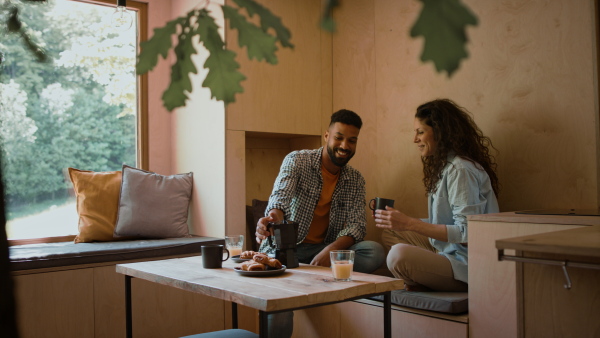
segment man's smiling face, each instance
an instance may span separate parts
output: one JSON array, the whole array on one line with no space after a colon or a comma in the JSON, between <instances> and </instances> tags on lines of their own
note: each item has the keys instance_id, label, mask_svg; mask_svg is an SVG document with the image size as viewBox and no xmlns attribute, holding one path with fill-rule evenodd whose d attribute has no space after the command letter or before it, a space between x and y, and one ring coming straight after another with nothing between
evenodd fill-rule
<instances>
[{"instance_id":1,"label":"man's smiling face","mask_svg":"<svg viewBox=\"0 0 600 338\"><path fill-rule=\"evenodd\" d=\"M327 142L327 153L332 163L338 167L342 167L347 164L350 159L354 156L356 149L357 142L360 129L354 126L345 124L340 122L335 122L328 130L325 134L325 138Z\"/></svg>"}]
</instances>

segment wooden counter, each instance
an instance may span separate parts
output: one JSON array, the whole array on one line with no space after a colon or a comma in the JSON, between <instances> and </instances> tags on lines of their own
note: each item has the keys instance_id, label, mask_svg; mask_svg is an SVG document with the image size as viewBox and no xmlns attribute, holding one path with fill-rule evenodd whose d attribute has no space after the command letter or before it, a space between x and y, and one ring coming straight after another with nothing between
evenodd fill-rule
<instances>
[{"instance_id":1,"label":"wooden counter","mask_svg":"<svg viewBox=\"0 0 600 338\"><path fill-rule=\"evenodd\" d=\"M524 214L519 214L515 212L504 212L502 213L475 215L468 216L469 221L497 222L510 223L550 224L563 225L576 225L580 226L587 225L591 226L600 225L600 216L583 216L561 215L546 215Z\"/></svg>"},{"instance_id":2,"label":"wooden counter","mask_svg":"<svg viewBox=\"0 0 600 338\"><path fill-rule=\"evenodd\" d=\"M578 228L587 229L595 225L600 225L600 217L594 216L549 215L517 214L513 212L468 216L469 256L469 337L475 338L484 337L518 337L519 326L518 321L523 309L518 302L518 290L515 281L522 276L521 265L508 262L498 261L498 252L496 248L496 241L504 239ZM559 277L558 288L564 285L562 272L559 268Z\"/></svg>"},{"instance_id":3,"label":"wooden counter","mask_svg":"<svg viewBox=\"0 0 600 338\"><path fill-rule=\"evenodd\" d=\"M533 253L544 253L570 255L580 255L588 257L595 257L600 258L600 225L580 228L520 237L507 239L497 240L496 245L497 249L511 249Z\"/></svg>"}]
</instances>

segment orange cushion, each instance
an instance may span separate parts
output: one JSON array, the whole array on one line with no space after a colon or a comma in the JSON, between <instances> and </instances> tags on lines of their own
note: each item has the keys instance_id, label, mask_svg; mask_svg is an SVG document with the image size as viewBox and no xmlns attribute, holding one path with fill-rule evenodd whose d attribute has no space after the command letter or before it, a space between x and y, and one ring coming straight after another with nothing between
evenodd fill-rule
<instances>
[{"instance_id":1,"label":"orange cushion","mask_svg":"<svg viewBox=\"0 0 600 338\"><path fill-rule=\"evenodd\" d=\"M68 168L69 175L73 185L77 200L77 210L79 217L78 227L79 233L75 239L75 243L79 243L99 241L111 241L119 239L113 237L114 230L117 216L122 175L121 171L99 172L89 171L72 168Z\"/></svg>"}]
</instances>

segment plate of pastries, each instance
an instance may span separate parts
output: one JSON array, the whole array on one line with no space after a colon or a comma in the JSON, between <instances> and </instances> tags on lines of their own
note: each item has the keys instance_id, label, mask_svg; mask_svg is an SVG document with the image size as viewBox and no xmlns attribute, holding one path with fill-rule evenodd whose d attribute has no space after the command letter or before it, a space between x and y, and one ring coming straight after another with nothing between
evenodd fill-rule
<instances>
[{"instance_id":1,"label":"plate of pastries","mask_svg":"<svg viewBox=\"0 0 600 338\"><path fill-rule=\"evenodd\" d=\"M279 260L270 257L266 254L253 251L245 251L240 254L239 259L241 263L240 265L235 267L233 270L243 276L272 276L282 274L286 269L285 265L282 265Z\"/></svg>"}]
</instances>

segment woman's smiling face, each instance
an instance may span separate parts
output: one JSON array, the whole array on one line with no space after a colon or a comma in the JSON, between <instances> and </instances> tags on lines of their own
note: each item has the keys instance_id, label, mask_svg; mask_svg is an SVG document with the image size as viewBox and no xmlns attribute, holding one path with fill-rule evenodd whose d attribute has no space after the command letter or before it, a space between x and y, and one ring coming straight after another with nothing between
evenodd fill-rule
<instances>
[{"instance_id":1,"label":"woman's smiling face","mask_svg":"<svg viewBox=\"0 0 600 338\"><path fill-rule=\"evenodd\" d=\"M415 136L414 141L417 145L422 157L432 156L434 154L436 147L436 143L433 128L426 124L421 120L415 117L414 124Z\"/></svg>"}]
</instances>

